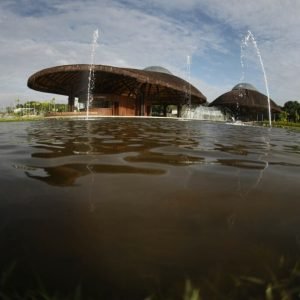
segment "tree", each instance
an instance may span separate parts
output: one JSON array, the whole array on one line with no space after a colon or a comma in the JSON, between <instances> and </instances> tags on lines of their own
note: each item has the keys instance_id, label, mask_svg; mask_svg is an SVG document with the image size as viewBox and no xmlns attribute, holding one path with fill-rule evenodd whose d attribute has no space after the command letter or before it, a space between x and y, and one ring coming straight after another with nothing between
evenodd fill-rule
<instances>
[{"instance_id":1,"label":"tree","mask_svg":"<svg viewBox=\"0 0 300 300\"><path fill-rule=\"evenodd\" d=\"M285 111L288 115L288 120L294 122L299 122L300 110L300 103L297 101L289 101L285 103L283 107L283 111Z\"/></svg>"},{"instance_id":2,"label":"tree","mask_svg":"<svg viewBox=\"0 0 300 300\"><path fill-rule=\"evenodd\" d=\"M288 120L288 113L285 111L283 109L279 116L279 120L283 122L287 122Z\"/></svg>"},{"instance_id":3,"label":"tree","mask_svg":"<svg viewBox=\"0 0 300 300\"><path fill-rule=\"evenodd\" d=\"M22 108L23 106L24 105L20 104L20 99L19 98L15 100L16 104L15 107L18 108Z\"/></svg>"}]
</instances>

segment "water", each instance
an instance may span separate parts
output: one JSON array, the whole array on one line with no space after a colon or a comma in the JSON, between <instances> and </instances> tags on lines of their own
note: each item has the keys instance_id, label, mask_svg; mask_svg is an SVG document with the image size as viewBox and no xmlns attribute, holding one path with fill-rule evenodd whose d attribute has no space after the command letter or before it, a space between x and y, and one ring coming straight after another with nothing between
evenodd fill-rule
<instances>
[{"instance_id":1,"label":"water","mask_svg":"<svg viewBox=\"0 0 300 300\"><path fill-rule=\"evenodd\" d=\"M191 72L191 63L192 57L189 55L187 55L186 60L186 74L188 85L188 87L186 87L186 98L187 102L185 106L182 108L181 117L185 119L205 120L214 121L226 121L230 118L219 109L215 107L196 106L192 106L191 97L192 97L190 80L192 79L190 78Z\"/></svg>"},{"instance_id":2,"label":"water","mask_svg":"<svg viewBox=\"0 0 300 300\"><path fill-rule=\"evenodd\" d=\"M186 69L187 77L187 82L189 83L186 91L187 104L189 108L191 105L191 86L190 82L191 66L191 56L189 55L187 55Z\"/></svg>"},{"instance_id":3,"label":"water","mask_svg":"<svg viewBox=\"0 0 300 300\"><path fill-rule=\"evenodd\" d=\"M243 39L241 43L241 63L243 71L241 82L243 82L244 76L244 61L243 63L244 57L244 49L249 45L247 44L251 42L255 49L257 56L259 59L260 65L263 73L265 86L267 95L269 124L270 129L272 126L271 113L270 98L269 89L267 77L264 66L261 54L254 36L250 30L249 29L247 34Z\"/></svg>"},{"instance_id":4,"label":"water","mask_svg":"<svg viewBox=\"0 0 300 300\"><path fill-rule=\"evenodd\" d=\"M204 299L216 299L215 291L228 299L247 299L261 290L264 296L266 285L251 285L245 278L263 278L268 283L286 278L299 257L300 223L299 181L300 177L300 133L285 129L230 126L225 124L194 121L185 122L169 119L143 119L109 118L98 120L53 120L29 123L2 123L0 129L0 177L1 189L0 212L0 271L8 270L11 263L16 262L15 268L1 292L17 291L23 295L28 289L41 289L41 283L52 296L56 290L61 295L73 294L80 285L84 299L143 299L157 293L163 299L182 299L184 282L188 278L199 288Z\"/></svg>"},{"instance_id":5,"label":"water","mask_svg":"<svg viewBox=\"0 0 300 300\"><path fill-rule=\"evenodd\" d=\"M197 107L187 106L182 109L182 118L187 119L203 120L214 121L219 121L223 122L231 120L231 116L230 115L225 113L220 109L216 107L196 106Z\"/></svg>"},{"instance_id":6,"label":"water","mask_svg":"<svg viewBox=\"0 0 300 300\"><path fill-rule=\"evenodd\" d=\"M92 48L91 53L91 60L89 69L88 86L88 90L86 108L86 117L88 120L89 116L89 107L93 100L93 91L95 82L94 73L94 59L97 42L99 34L98 29L96 29L93 34Z\"/></svg>"}]
</instances>

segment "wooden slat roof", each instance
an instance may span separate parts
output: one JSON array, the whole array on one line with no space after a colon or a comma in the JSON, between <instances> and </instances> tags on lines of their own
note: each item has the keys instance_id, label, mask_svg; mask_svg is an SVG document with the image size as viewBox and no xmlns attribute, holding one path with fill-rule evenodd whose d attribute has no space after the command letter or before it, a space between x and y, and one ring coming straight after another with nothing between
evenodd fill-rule
<instances>
[{"instance_id":1,"label":"wooden slat roof","mask_svg":"<svg viewBox=\"0 0 300 300\"><path fill-rule=\"evenodd\" d=\"M268 103L267 96L255 90L251 90L242 88L238 89L234 89L220 96L208 105L213 106L236 107L238 103L238 107L244 107L250 110L261 111L265 111L268 107ZM281 110L279 106L272 100L270 98L271 110L274 112L280 112Z\"/></svg>"},{"instance_id":2,"label":"wooden slat roof","mask_svg":"<svg viewBox=\"0 0 300 300\"><path fill-rule=\"evenodd\" d=\"M200 104L206 102L206 97L197 89L186 81L174 75L165 73L144 70L125 68L121 68L103 65L94 65L95 83L93 94L115 94L131 96L137 96L139 93L144 92L145 97L149 97L152 101L160 103L162 101L168 102L168 100L182 102L187 91L190 87L192 102ZM86 64L79 64L75 65L65 65L44 69L32 75L28 80L27 86L38 91L66 95L71 95L78 97L87 93L89 70L90 66Z\"/></svg>"}]
</instances>

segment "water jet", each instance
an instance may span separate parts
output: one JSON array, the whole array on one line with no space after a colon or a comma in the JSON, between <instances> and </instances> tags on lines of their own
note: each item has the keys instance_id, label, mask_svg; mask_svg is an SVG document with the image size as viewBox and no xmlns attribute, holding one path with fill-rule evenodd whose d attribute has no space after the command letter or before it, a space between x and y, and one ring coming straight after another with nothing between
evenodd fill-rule
<instances>
[{"instance_id":1,"label":"water jet","mask_svg":"<svg viewBox=\"0 0 300 300\"><path fill-rule=\"evenodd\" d=\"M92 46L91 53L90 65L89 69L88 86L87 94L86 109L86 119L90 118L89 117L89 107L93 100L93 93L95 82L94 65L94 61L95 51L97 46L97 42L99 35L98 29L96 29L93 34Z\"/></svg>"},{"instance_id":2,"label":"water jet","mask_svg":"<svg viewBox=\"0 0 300 300\"><path fill-rule=\"evenodd\" d=\"M271 108L269 90L267 77L266 73L261 54L254 36L250 30L248 30L248 31L244 38L242 39L241 44L241 65L243 70L242 74L242 78L241 82L243 81L244 77L244 56L245 48L248 47L249 43L252 43L255 49L257 56L259 59L260 64L263 74L266 91L267 95L268 109L269 127L271 128L272 127L271 114Z\"/></svg>"}]
</instances>

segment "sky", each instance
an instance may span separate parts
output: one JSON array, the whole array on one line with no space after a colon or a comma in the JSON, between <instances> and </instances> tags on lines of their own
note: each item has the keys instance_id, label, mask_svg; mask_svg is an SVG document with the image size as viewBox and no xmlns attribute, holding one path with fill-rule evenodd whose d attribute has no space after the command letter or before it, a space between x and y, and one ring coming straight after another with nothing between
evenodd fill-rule
<instances>
[{"instance_id":1,"label":"sky","mask_svg":"<svg viewBox=\"0 0 300 300\"><path fill-rule=\"evenodd\" d=\"M258 1L234 0L69 0L0 0L0 107L14 105L18 98L22 104L27 101L45 101L55 97L56 102L67 103L67 97L30 90L27 86L27 79L34 73L44 68L67 64L90 64L91 44L94 30L99 29L98 44L95 53L95 63L119 67L142 68L155 65L165 67L177 76L188 80L206 96L209 103L241 81L251 83L261 92L266 94L265 80L256 49L251 41L243 47L241 64L241 45L249 30L253 35L261 55L267 79L270 96L277 104L282 105L288 100L300 100L300 0L262 0ZM190 59L190 74L188 70L188 55Z\"/></svg>"}]
</instances>

